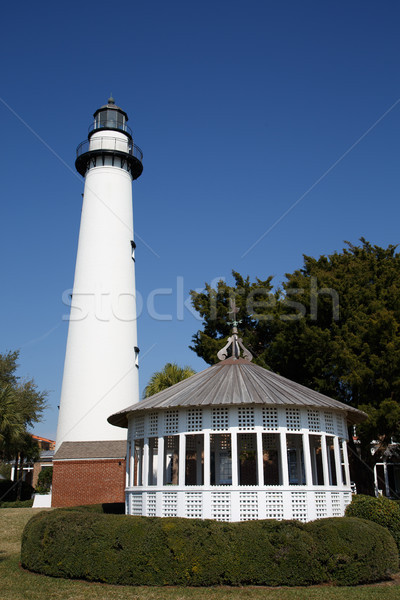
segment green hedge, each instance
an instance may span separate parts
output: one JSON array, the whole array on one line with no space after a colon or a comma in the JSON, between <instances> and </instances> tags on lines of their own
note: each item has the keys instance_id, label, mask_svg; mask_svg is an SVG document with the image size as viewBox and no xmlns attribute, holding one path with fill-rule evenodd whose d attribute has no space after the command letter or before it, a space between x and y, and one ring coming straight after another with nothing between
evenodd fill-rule
<instances>
[{"instance_id":1,"label":"green hedge","mask_svg":"<svg viewBox=\"0 0 400 600\"><path fill-rule=\"evenodd\" d=\"M33 503L33 499L29 500L25 500L9 502L0 502L0 509L5 508L28 508L32 507Z\"/></svg>"},{"instance_id":2,"label":"green hedge","mask_svg":"<svg viewBox=\"0 0 400 600\"><path fill-rule=\"evenodd\" d=\"M253 521L238 523L224 523L208 520L125 516L76 511L55 510L38 514L29 521L24 530L22 541L21 562L25 568L48 575L127 585L177 585L208 586L221 584L232 585L307 585L328 582L344 586L383 580L398 570L398 552L393 539L387 530L372 522L349 518L331 518L305 524L295 521Z\"/></svg>"},{"instance_id":3,"label":"green hedge","mask_svg":"<svg viewBox=\"0 0 400 600\"><path fill-rule=\"evenodd\" d=\"M346 510L346 516L367 519L387 528L395 539L398 548L400 551L400 504L383 496L377 497L379 498L363 495L354 495L351 503Z\"/></svg>"}]
</instances>

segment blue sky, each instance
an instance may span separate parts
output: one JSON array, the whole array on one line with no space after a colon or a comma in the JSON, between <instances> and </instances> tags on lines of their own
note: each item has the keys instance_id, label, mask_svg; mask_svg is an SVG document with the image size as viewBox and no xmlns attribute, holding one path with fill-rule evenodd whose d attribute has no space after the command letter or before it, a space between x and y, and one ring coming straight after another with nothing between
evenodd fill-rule
<instances>
[{"instance_id":1,"label":"blue sky","mask_svg":"<svg viewBox=\"0 0 400 600\"><path fill-rule=\"evenodd\" d=\"M223 276L231 283L231 270L263 279L273 274L277 286L287 273L302 266L302 254L317 256L343 249L345 239L355 243L362 236L381 246L399 243L400 141L400 4L395 1L302 1L271 2L267 0L179 2L71 2L62 5L50 1L3 5L2 60L0 103L2 140L1 169L1 244L0 352L20 348L20 375L34 377L40 388L49 390L49 408L34 433L55 437L67 331L62 293L72 287L84 180L74 170L75 148L85 137L94 112L113 93L117 103L128 113L136 142L144 151L144 173L133 187L136 240L137 287L145 305L138 321L141 389L152 374L170 360L201 370L206 366L187 346L202 323L182 304L190 291ZM145 304L152 290L171 290L157 297L155 309L168 320L153 319Z\"/></svg>"}]
</instances>

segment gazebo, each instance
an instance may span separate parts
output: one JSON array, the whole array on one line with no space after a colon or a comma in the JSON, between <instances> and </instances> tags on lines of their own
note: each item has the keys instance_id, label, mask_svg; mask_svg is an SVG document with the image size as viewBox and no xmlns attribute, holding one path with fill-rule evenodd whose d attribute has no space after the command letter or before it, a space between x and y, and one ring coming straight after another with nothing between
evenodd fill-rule
<instances>
[{"instance_id":1,"label":"gazebo","mask_svg":"<svg viewBox=\"0 0 400 600\"><path fill-rule=\"evenodd\" d=\"M351 491L347 449L348 426L364 420L365 414L358 410L285 378L253 363L251 354L245 349L235 327L226 347L218 353L219 363L109 417L108 421L113 425L128 428L126 487L126 513L132 515L213 519L224 521L240 521L252 519L294 519L306 521L333 516L342 516L351 499Z\"/></svg>"}]
</instances>

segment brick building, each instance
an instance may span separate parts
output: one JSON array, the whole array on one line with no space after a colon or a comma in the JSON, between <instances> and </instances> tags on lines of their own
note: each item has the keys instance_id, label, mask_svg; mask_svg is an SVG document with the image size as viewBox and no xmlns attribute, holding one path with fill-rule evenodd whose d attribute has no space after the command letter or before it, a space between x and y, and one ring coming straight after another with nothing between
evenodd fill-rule
<instances>
[{"instance_id":1,"label":"brick building","mask_svg":"<svg viewBox=\"0 0 400 600\"><path fill-rule=\"evenodd\" d=\"M73 506L85 504L92 504L124 502L125 497L126 441L95 441L93 442L64 442L55 455L53 460L54 468L53 473L52 506L58 507Z\"/></svg>"}]
</instances>

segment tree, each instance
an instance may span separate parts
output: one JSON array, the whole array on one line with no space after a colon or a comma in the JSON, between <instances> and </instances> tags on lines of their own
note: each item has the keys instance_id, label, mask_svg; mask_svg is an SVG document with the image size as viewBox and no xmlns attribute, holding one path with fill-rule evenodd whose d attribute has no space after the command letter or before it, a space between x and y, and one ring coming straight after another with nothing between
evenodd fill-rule
<instances>
[{"instance_id":1,"label":"tree","mask_svg":"<svg viewBox=\"0 0 400 600\"><path fill-rule=\"evenodd\" d=\"M371 466L383 453L392 439L400 439L400 256L393 245L383 248L376 246L361 238L359 247L347 242L347 247L331 255L315 258L304 256L304 267L287 275L281 287L273 292L270 277L264 281L258 279L253 283L234 272L235 285L231 287L219 281L216 291L207 285L204 293L191 292L193 305L203 318L204 329L194 334L191 348L209 364L216 362L216 352L222 345L231 328L228 324L228 297L235 297L239 310L238 318L241 322L238 327L244 343L255 357L255 362L284 376L365 411L371 416L368 422L359 428L363 460ZM373 458L370 451L370 439L378 439L380 443L378 451Z\"/></svg>"},{"instance_id":2,"label":"tree","mask_svg":"<svg viewBox=\"0 0 400 600\"><path fill-rule=\"evenodd\" d=\"M21 437L24 433L25 429L20 413L16 411L17 398L11 385L7 385L0 389L0 448L4 457L8 458L14 447L19 441Z\"/></svg>"},{"instance_id":3,"label":"tree","mask_svg":"<svg viewBox=\"0 0 400 600\"><path fill-rule=\"evenodd\" d=\"M268 352L277 330L277 323L269 316L276 308L277 294L272 292L272 276L263 281L257 278L255 282L251 283L249 277L243 278L238 272L232 271L236 285L230 287L221 279L214 290L209 284L205 283L205 291L200 293L191 290L192 303L203 319L203 331L199 331L193 336L191 349L207 363L212 364L218 362L217 353L226 343L232 331L232 320L230 300L234 300L238 311L236 318L239 322L240 334L246 346L254 356L254 362L267 368L269 359Z\"/></svg>"},{"instance_id":4,"label":"tree","mask_svg":"<svg viewBox=\"0 0 400 600\"><path fill-rule=\"evenodd\" d=\"M53 472L53 467L45 467L39 472L37 484L35 489L36 493L45 494L49 493L51 489Z\"/></svg>"},{"instance_id":5,"label":"tree","mask_svg":"<svg viewBox=\"0 0 400 600\"><path fill-rule=\"evenodd\" d=\"M180 367L175 363L167 363L162 370L154 373L151 378L144 391L144 398L151 396L183 380L195 374L195 372L190 366Z\"/></svg>"},{"instance_id":6,"label":"tree","mask_svg":"<svg viewBox=\"0 0 400 600\"><path fill-rule=\"evenodd\" d=\"M0 460L15 460L15 479L18 480L18 468L22 469L24 460L32 461L38 458L39 454L38 445L27 431L28 427L39 421L46 405L45 400L48 393L39 391L33 379L22 380L16 375L19 352L15 351L0 355Z\"/></svg>"}]
</instances>

